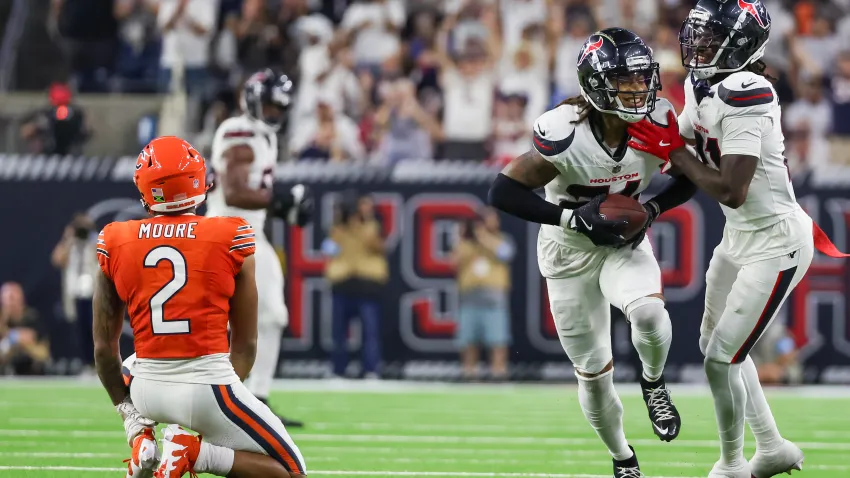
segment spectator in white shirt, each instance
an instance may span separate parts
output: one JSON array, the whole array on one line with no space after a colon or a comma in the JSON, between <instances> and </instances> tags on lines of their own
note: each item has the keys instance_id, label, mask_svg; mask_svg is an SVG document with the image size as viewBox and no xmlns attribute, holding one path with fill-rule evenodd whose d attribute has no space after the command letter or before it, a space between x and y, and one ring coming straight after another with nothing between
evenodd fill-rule
<instances>
[{"instance_id":1,"label":"spectator in white shirt","mask_svg":"<svg viewBox=\"0 0 850 478\"><path fill-rule=\"evenodd\" d=\"M295 127L289 143L290 150L293 156L299 159L324 159L337 162L349 160L365 160L365 150L361 142L359 129L353 120L342 114L335 113L332 105L328 98L319 96L315 116L301 120Z\"/></svg>"},{"instance_id":2,"label":"spectator in white shirt","mask_svg":"<svg viewBox=\"0 0 850 478\"><path fill-rule=\"evenodd\" d=\"M486 143L492 131L492 114L497 74L495 70L496 62L501 55L501 45L498 33L498 19L492 10L483 15L483 24L488 28L487 43L483 45L479 39L470 39L452 58L448 52L448 34L454 26L457 17L450 17L444 21L438 40L438 50L437 55L441 64L440 81L443 91L444 104L443 115L443 130L445 139L442 155L443 159L457 159L479 161L486 159L489 155Z\"/></svg>"},{"instance_id":3,"label":"spectator in white shirt","mask_svg":"<svg viewBox=\"0 0 850 478\"><path fill-rule=\"evenodd\" d=\"M786 109L783 116L791 141L789 159L796 160L796 167L813 168L829 163L829 149L827 139L827 135L831 128L832 112L831 105L823 93L822 79L818 77L811 77L802 86L802 93L799 98Z\"/></svg>"},{"instance_id":4,"label":"spectator in white shirt","mask_svg":"<svg viewBox=\"0 0 850 478\"><path fill-rule=\"evenodd\" d=\"M157 15L157 24L163 37L161 60L160 88L164 91L170 91L173 69L182 63L184 71L185 88L190 95L203 94L208 82L212 40L214 35L219 7L219 0L151 0L151 4Z\"/></svg>"},{"instance_id":5,"label":"spectator in white shirt","mask_svg":"<svg viewBox=\"0 0 850 478\"><path fill-rule=\"evenodd\" d=\"M404 5L401 0L362 0L353 4L346 10L341 23L342 29L353 38L353 51L355 63L359 67L375 68L388 58L400 51L400 42L399 33L406 19Z\"/></svg>"},{"instance_id":6,"label":"spectator in white shirt","mask_svg":"<svg viewBox=\"0 0 850 478\"><path fill-rule=\"evenodd\" d=\"M565 98L575 96L581 93L576 68L576 61L584 43L591 32L591 20L585 16L579 15L571 18L568 25L568 30L558 43L554 60L554 86L551 104L557 104Z\"/></svg>"}]
</instances>

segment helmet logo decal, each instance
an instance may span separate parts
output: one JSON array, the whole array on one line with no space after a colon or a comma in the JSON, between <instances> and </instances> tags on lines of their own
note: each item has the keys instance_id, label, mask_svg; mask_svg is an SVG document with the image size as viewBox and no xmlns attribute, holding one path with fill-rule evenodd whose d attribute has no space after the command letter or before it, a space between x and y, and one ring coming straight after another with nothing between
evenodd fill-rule
<instances>
[{"instance_id":1,"label":"helmet logo decal","mask_svg":"<svg viewBox=\"0 0 850 478\"><path fill-rule=\"evenodd\" d=\"M193 184L193 188L197 189L199 186L199 179L194 179Z\"/></svg>"},{"instance_id":2,"label":"helmet logo decal","mask_svg":"<svg viewBox=\"0 0 850 478\"><path fill-rule=\"evenodd\" d=\"M151 191L153 198L154 202L165 202L164 194L162 189L160 188L152 188Z\"/></svg>"},{"instance_id":3,"label":"helmet logo decal","mask_svg":"<svg viewBox=\"0 0 850 478\"><path fill-rule=\"evenodd\" d=\"M763 28L767 28L767 25L765 21L761 16L758 11L755 4L751 1L743 0L738 0L737 3L739 8L753 16L759 25Z\"/></svg>"},{"instance_id":4,"label":"helmet logo decal","mask_svg":"<svg viewBox=\"0 0 850 478\"><path fill-rule=\"evenodd\" d=\"M588 43L585 47L583 52L578 62L579 64L583 62L586 57L591 53L595 51L600 49L603 43L603 38L599 38L596 42L592 43Z\"/></svg>"}]
</instances>

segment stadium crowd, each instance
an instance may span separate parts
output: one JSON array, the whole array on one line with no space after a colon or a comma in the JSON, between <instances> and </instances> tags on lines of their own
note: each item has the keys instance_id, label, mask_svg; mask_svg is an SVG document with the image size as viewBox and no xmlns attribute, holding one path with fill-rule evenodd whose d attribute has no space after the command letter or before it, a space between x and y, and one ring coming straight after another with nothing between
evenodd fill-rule
<instances>
[{"instance_id":1,"label":"stadium crowd","mask_svg":"<svg viewBox=\"0 0 850 478\"><path fill-rule=\"evenodd\" d=\"M275 67L297 79L298 95L288 126L288 157L341 161L366 159L387 165L410 157L504 162L527 149L533 118L565 98L579 93L574 60L584 40L593 30L616 25L634 30L652 46L662 74L663 93L679 110L684 102L684 76L677 38L680 25L692 3L683 0L52 0L45 27L68 61L71 87L82 92L167 92L173 90L172 73L182 63L188 96L198 105L189 121L197 146L208 150L216 125L239 108L235 92L248 73L263 67ZM796 172L826 164L850 164L850 18L849 0L766 0L773 28L765 59L785 110L784 125L789 141L787 155Z\"/></svg>"}]
</instances>

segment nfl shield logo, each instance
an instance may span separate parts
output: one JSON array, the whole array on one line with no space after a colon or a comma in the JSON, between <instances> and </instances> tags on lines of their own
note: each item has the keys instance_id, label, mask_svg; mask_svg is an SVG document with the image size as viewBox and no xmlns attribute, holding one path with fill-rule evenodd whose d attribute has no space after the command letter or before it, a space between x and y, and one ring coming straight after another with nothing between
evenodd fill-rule
<instances>
[{"instance_id":1,"label":"nfl shield logo","mask_svg":"<svg viewBox=\"0 0 850 478\"><path fill-rule=\"evenodd\" d=\"M612 170L613 173L619 173L621 171L621 167L620 165L616 165Z\"/></svg>"},{"instance_id":2,"label":"nfl shield logo","mask_svg":"<svg viewBox=\"0 0 850 478\"><path fill-rule=\"evenodd\" d=\"M152 188L151 190L154 202L165 202L163 190L160 188Z\"/></svg>"}]
</instances>

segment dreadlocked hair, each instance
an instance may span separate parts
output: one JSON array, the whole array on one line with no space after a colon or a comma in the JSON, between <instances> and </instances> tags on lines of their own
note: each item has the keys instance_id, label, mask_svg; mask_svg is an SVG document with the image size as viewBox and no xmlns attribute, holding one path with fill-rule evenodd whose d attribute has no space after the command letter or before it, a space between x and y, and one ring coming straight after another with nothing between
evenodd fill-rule
<instances>
[{"instance_id":1,"label":"dreadlocked hair","mask_svg":"<svg viewBox=\"0 0 850 478\"><path fill-rule=\"evenodd\" d=\"M764 61L759 59L754 62L750 63L745 69L745 70L762 76L772 83L778 81L778 79L769 74L765 73L767 66Z\"/></svg>"},{"instance_id":2,"label":"dreadlocked hair","mask_svg":"<svg viewBox=\"0 0 850 478\"><path fill-rule=\"evenodd\" d=\"M575 120L571 121L570 124L578 124L584 121L589 115L591 111L591 106L583 96L577 95L578 96L570 97L565 99L556 106L556 108L564 105L568 105L575 106L579 107L579 117Z\"/></svg>"}]
</instances>

